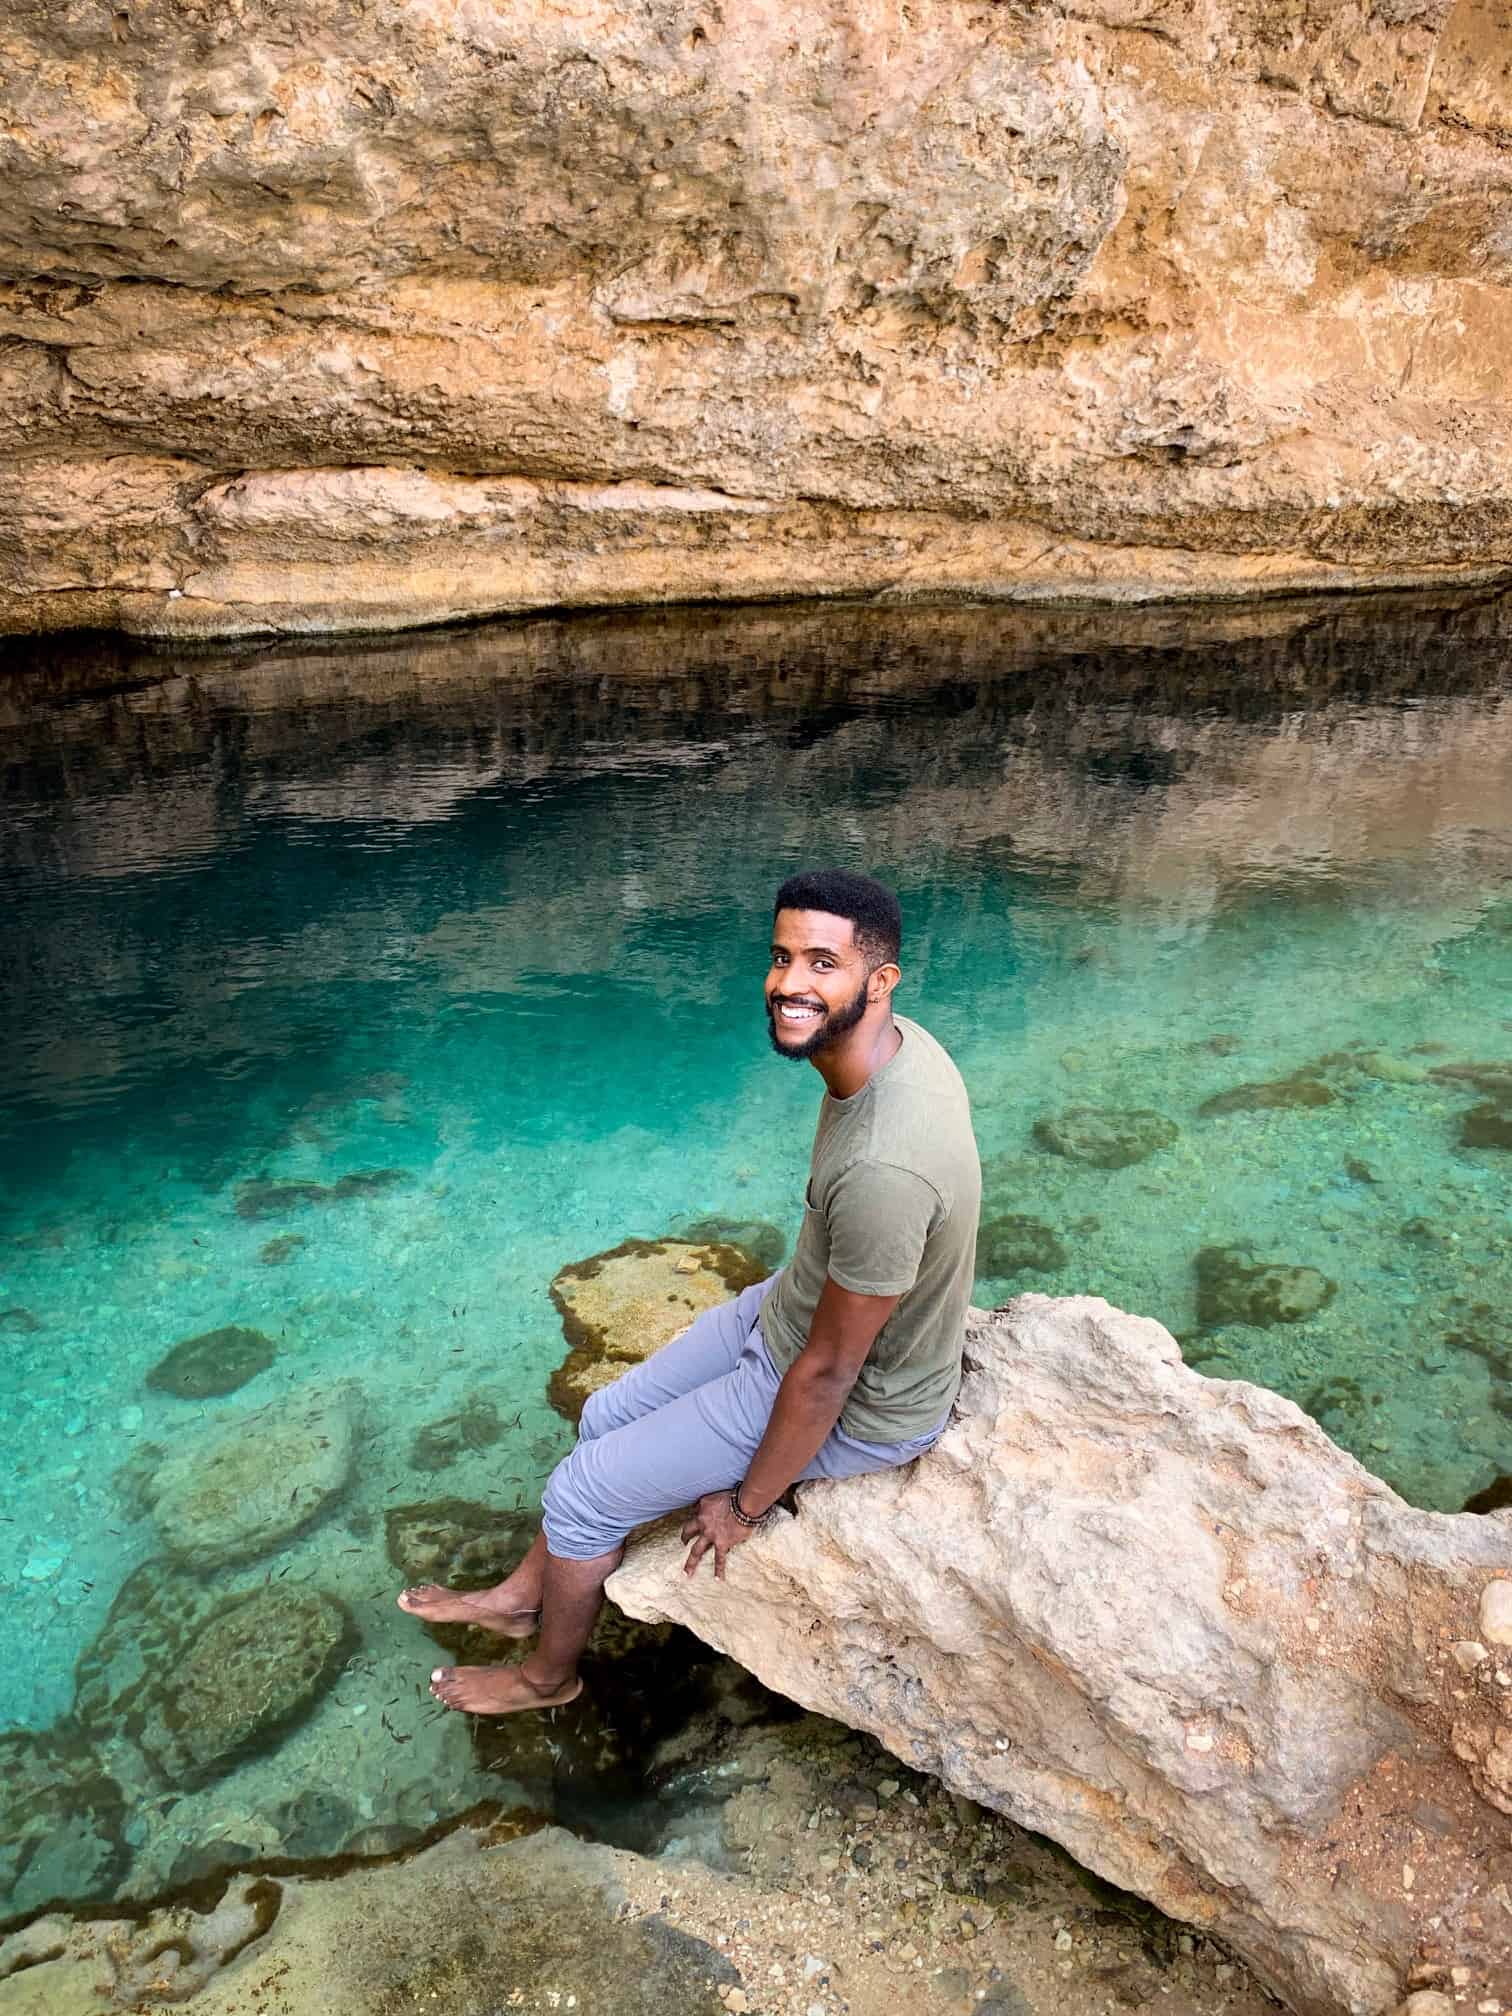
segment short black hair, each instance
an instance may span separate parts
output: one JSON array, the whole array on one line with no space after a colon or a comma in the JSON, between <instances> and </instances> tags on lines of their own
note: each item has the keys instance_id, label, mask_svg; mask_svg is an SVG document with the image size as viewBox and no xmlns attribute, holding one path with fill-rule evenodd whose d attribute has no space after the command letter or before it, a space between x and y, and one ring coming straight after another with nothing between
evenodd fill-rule
<instances>
[{"instance_id":1,"label":"short black hair","mask_svg":"<svg viewBox=\"0 0 1512 2016\"><path fill-rule=\"evenodd\" d=\"M869 970L898 960L901 944L901 909L896 893L872 878L843 869L834 868L800 872L786 879L776 894L773 916L785 909L819 911L851 920L856 943L866 958Z\"/></svg>"}]
</instances>

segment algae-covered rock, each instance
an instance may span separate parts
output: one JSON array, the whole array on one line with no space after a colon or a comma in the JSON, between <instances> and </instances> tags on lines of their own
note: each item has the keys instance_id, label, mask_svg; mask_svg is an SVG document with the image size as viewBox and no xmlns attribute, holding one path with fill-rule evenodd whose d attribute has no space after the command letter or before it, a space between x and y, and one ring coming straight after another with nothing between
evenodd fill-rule
<instances>
[{"instance_id":1,"label":"algae-covered rock","mask_svg":"<svg viewBox=\"0 0 1512 2016\"><path fill-rule=\"evenodd\" d=\"M284 1265L309 1243L301 1234L280 1234L269 1240L260 1248L257 1256L260 1263L267 1266Z\"/></svg>"},{"instance_id":2,"label":"algae-covered rock","mask_svg":"<svg viewBox=\"0 0 1512 2016\"><path fill-rule=\"evenodd\" d=\"M1315 1075L1299 1073L1280 1079L1239 1085L1204 1100L1198 1108L1199 1117L1210 1118L1243 1111L1294 1110L1318 1108L1335 1103L1338 1096L1330 1086Z\"/></svg>"},{"instance_id":3,"label":"algae-covered rock","mask_svg":"<svg viewBox=\"0 0 1512 2016\"><path fill-rule=\"evenodd\" d=\"M1337 1284L1312 1267L1278 1262L1256 1262L1249 1249L1237 1247L1207 1247L1196 1256L1198 1318L1205 1327L1235 1322L1259 1327L1304 1320L1329 1305L1337 1291Z\"/></svg>"},{"instance_id":4,"label":"algae-covered rock","mask_svg":"<svg viewBox=\"0 0 1512 2016\"><path fill-rule=\"evenodd\" d=\"M206 1569L261 1554L317 1520L326 1511L349 1480L353 1460L355 1415L350 1386L330 1391L293 1396L262 1411L255 1419L207 1437L185 1438L171 1450L145 1488L150 1508L167 1549L193 1568Z\"/></svg>"},{"instance_id":5,"label":"algae-covered rock","mask_svg":"<svg viewBox=\"0 0 1512 2016\"><path fill-rule=\"evenodd\" d=\"M752 1253L727 1242L694 1242L682 1237L651 1241L634 1239L561 1269L551 1283L551 1295L560 1313L571 1350L548 1384L551 1404L570 1421L578 1420L587 1397L680 1333L698 1315L766 1277L769 1271Z\"/></svg>"},{"instance_id":6,"label":"algae-covered rock","mask_svg":"<svg viewBox=\"0 0 1512 2016\"><path fill-rule=\"evenodd\" d=\"M255 1220L282 1215L294 1209L314 1205L325 1205L376 1195L409 1180L408 1172L397 1167L351 1172L328 1184L313 1181L258 1178L237 1185L235 1209L239 1217Z\"/></svg>"},{"instance_id":7,"label":"algae-covered rock","mask_svg":"<svg viewBox=\"0 0 1512 2016\"><path fill-rule=\"evenodd\" d=\"M1032 1130L1033 1140L1041 1147L1069 1159L1105 1169L1118 1169L1142 1162L1179 1138L1179 1128L1161 1113L1149 1109L1121 1110L1080 1107L1037 1119Z\"/></svg>"},{"instance_id":8,"label":"algae-covered rock","mask_svg":"<svg viewBox=\"0 0 1512 2016\"><path fill-rule=\"evenodd\" d=\"M178 1342L146 1375L147 1387L186 1399L197 1399L228 1394L239 1389L271 1365L277 1356L277 1346L260 1331L232 1324Z\"/></svg>"},{"instance_id":9,"label":"algae-covered rock","mask_svg":"<svg viewBox=\"0 0 1512 2016\"><path fill-rule=\"evenodd\" d=\"M356 1640L349 1615L340 1600L318 1591L275 1584L226 1601L209 1615L155 1690L139 1738L140 1746L172 1784L189 1784L225 1772L250 1750L269 1745L302 1718L332 1683Z\"/></svg>"},{"instance_id":10,"label":"algae-covered rock","mask_svg":"<svg viewBox=\"0 0 1512 2016\"><path fill-rule=\"evenodd\" d=\"M1004 1279L1025 1271L1049 1272L1063 1265L1067 1257L1066 1249L1054 1229L1034 1217L1017 1214L1003 1214L983 1221L979 1229L977 1243L977 1272L984 1277Z\"/></svg>"}]
</instances>

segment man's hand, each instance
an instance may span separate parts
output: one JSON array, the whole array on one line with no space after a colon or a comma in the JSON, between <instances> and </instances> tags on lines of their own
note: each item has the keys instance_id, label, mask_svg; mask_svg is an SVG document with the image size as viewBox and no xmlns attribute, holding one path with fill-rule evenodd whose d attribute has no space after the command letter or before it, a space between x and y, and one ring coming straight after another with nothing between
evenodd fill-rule
<instances>
[{"instance_id":1,"label":"man's hand","mask_svg":"<svg viewBox=\"0 0 1512 2016\"><path fill-rule=\"evenodd\" d=\"M725 1490L708 1494L700 1499L693 1513L681 1529L681 1540L692 1542L684 1569L685 1574L692 1576L705 1554L713 1548L715 1577L723 1580L727 1553L750 1538L755 1529L738 1521L731 1510L732 1492Z\"/></svg>"}]
</instances>

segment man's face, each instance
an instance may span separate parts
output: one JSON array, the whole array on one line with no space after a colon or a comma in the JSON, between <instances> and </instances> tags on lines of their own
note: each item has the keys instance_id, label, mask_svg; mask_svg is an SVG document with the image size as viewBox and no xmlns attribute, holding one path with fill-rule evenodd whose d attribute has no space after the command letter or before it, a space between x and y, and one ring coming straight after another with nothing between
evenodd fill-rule
<instances>
[{"instance_id":1,"label":"man's face","mask_svg":"<svg viewBox=\"0 0 1512 2016\"><path fill-rule=\"evenodd\" d=\"M862 952L855 944L853 922L824 912L782 910L774 921L771 963L764 989L771 1042L780 1055L800 1062L837 1042L862 1019L867 1007L868 968Z\"/></svg>"}]
</instances>

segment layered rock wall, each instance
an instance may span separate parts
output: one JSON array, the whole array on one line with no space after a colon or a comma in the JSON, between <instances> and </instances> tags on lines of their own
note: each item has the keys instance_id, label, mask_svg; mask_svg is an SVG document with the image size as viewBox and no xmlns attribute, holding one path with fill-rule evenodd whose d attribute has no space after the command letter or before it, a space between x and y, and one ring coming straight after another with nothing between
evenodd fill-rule
<instances>
[{"instance_id":1,"label":"layered rock wall","mask_svg":"<svg viewBox=\"0 0 1512 2016\"><path fill-rule=\"evenodd\" d=\"M609 1591L633 1616L681 1621L795 1700L876 1735L903 1760L1066 1846L1090 1868L1232 1943L1298 2010L1365 2015L1423 1986L1483 2009L1512 1999L1512 1516L1416 1512L1346 1455L1294 1404L1259 1387L1196 1375L1163 1328L1094 1300L1026 1296L973 1325L958 1416L933 1452L909 1469L802 1490L798 1510L730 1557L726 1582L685 1575L674 1529L634 1548Z\"/></svg>"},{"instance_id":2,"label":"layered rock wall","mask_svg":"<svg viewBox=\"0 0 1512 2016\"><path fill-rule=\"evenodd\" d=\"M822 592L1139 596L1474 579L1512 568L1512 6L1497 0L841 0L726 8L717 0L304 0L15 2L0 32L0 624L16 629L99 622L160 634L388 626L532 605Z\"/></svg>"}]
</instances>

